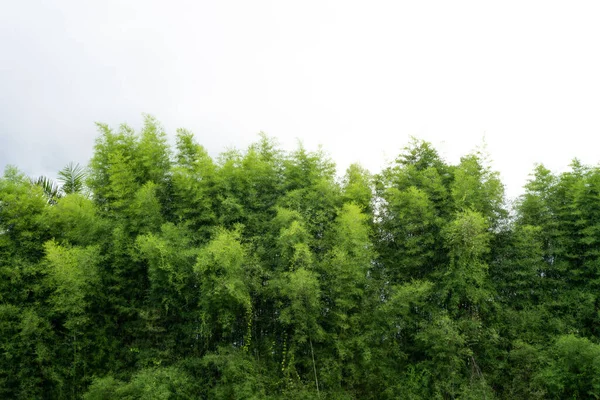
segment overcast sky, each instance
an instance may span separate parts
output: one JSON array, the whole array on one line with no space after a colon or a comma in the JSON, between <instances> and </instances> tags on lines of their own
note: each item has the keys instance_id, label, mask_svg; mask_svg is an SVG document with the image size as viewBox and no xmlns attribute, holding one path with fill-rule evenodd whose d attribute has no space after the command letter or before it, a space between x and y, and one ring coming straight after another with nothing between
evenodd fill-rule
<instances>
[{"instance_id":1,"label":"overcast sky","mask_svg":"<svg viewBox=\"0 0 600 400\"><path fill-rule=\"evenodd\" d=\"M145 112L160 119L171 136L179 126L191 129L213 156L228 146L246 147L260 130L278 138L284 149L294 148L297 137L311 150L321 143L342 170L356 160L374 172L397 155L411 135L431 141L448 161L455 162L485 140L495 168L500 171L510 196L518 195L536 161L556 171L564 170L574 156L591 165L600 160L600 2L470 1L246 1L45 1L0 1L0 167L14 163L29 175L52 174L71 161L87 163L96 137L95 120L115 126L125 121L138 128Z\"/></svg>"}]
</instances>

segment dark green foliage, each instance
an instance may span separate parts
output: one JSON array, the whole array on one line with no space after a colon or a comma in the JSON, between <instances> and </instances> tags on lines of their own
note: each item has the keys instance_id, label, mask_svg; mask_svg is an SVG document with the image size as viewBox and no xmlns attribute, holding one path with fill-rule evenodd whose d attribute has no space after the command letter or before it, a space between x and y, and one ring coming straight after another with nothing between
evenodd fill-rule
<instances>
[{"instance_id":1,"label":"dark green foliage","mask_svg":"<svg viewBox=\"0 0 600 400\"><path fill-rule=\"evenodd\" d=\"M585 338L579 338L572 335L559 336L548 353L547 366L539 372L537 378L546 389L549 397L558 399L569 398L597 398L600 391L600 345L596 344Z\"/></svg>"},{"instance_id":2,"label":"dark green foliage","mask_svg":"<svg viewBox=\"0 0 600 400\"><path fill-rule=\"evenodd\" d=\"M94 380L90 386L88 391L83 397L84 400L122 399L125 400L184 400L196 398L192 394L190 378L185 373L174 367L156 367L143 369L135 373L129 382L123 382L116 379L110 375L106 377Z\"/></svg>"},{"instance_id":3,"label":"dark green foliage","mask_svg":"<svg viewBox=\"0 0 600 400\"><path fill-rule=\"evenodd\" d=\"M427 143L414 140L398 158L395 165L387 168L379 175L377 185L377 238L376 245L381 261L382 272L393 284L408 279L427 277L440 266L448 262L440 231L444 224L451 218L455 208L450 195L450 188L453 178L450 167L443 162L435 150Z\"/></svg>"},{"instance_id":4,"label":"dark green foliage","mask_svg":"<svg viewBox=\"0 0 600 400\"><path fill-rule=\"evenodd\" d=\"M88 169L70 163L57 174L62 187L45 178L32 180L10 166L0 179L0 399L488 399L599 398L600 388L600 169L573 161L571 170L557 175L538 165L513 210L506 207L502 183L482 152L469 153L455 165L447 164L429 143L413 139L392 164L375 176L355 163L337 180L335 166L322 150L310 152L301 145L292 153L279 149L275 140L263 134L245 150L229 149L214 160L189 131L178 130L173 151L160 124L148 115L139 133L124 124L115 130L99 123L100 134Z\"/></svg>"}]
</instances>

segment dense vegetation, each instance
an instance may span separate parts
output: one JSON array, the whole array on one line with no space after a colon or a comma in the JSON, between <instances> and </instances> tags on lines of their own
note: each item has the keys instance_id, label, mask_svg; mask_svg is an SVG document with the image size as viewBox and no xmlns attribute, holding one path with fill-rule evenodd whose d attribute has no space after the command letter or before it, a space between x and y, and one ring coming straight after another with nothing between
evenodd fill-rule
<instances>
[{"instance_id":1,"label":"dense vegetation","mask_svg":"<svg viewBox=\"0 0 600 400\"><path fill-rule=\"evenodd\" d=\"M448 165L427 142L413 140L392 165L375 175L354 164L337 180L333 162L321 151L282 152L271 139L263 135L245 151L229 150L213 160L188 131L178 130L175 150L170 148L160 124L148 116L140 133L124 125L114 131L103 124L88 169L69 165L59 173L60 187L45 179L31 179L9 166L0 181L0 398L13 399L431 399L600 398L600 169L573 162L571 170L556 176L542 166L536 167L522 197L510 209L505 203L502 184L481 153L468 154L456 165Z\"/></svg>"}]
</instances>

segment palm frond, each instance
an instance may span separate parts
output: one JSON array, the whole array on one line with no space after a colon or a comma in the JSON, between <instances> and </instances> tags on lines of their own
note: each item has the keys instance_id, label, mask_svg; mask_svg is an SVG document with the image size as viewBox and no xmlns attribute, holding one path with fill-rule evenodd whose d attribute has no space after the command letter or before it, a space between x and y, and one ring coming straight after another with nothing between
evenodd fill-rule
<instances>
[{"instance_id":1,"label":"palm frond","mask_svg":"<svg viewBox=\"0 0 600 400\"><path fill-rule=\"evenodd\" d=\"M66 194L76 193L80 193L83 189L85 179L87 174L85 169L78 164L74 164L71 162L60 171L58 173L58 179L62 184L62 191Z\"/></svg>"},{"instance_id":2,"label":"palm frond","mask_svg":"<svg viewBox=\"0 0 600 400\"><path fill-rule=\"evenodd\" d=\"M49 204L55 204L57 199L61 197L60 187L52 180L44 176L41 176L36 179L31 178L31 183L38 186L42 188L44 195L47 199Z\"/></svg>"}]
</instances>

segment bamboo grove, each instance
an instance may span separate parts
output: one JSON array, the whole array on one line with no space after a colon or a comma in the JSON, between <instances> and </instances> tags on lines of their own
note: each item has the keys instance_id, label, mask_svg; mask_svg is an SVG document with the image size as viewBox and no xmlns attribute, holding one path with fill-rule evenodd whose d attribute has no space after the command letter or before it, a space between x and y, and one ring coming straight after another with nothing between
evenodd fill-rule
<instances>
[{"instance_id":1,"label":"bamboo grove","mask_svg":"<svg viewBox=\"0 0 600 400\"><path fill-rule=\"evenodd\" d=\"M573 161L570 171L555 175L541 165L533 171L522 196L508 207L499 177L481 152L468 153L454 166L443 160L429 143L413 139L391 165L374 175L356 164L338 178L334 164L323 151L282 151L273 139L261 134L247 150L227 150L213 160L190 132L179 130L172 148L161 125L149 115L138 133L126 125L114 129L101 123L92 159L86 169L70 164L59 173L60 186L45 178L33 179L9 166L0 180L0 399L471 399L600 398L600 169Z\"/></svg>"}]
</instances>

